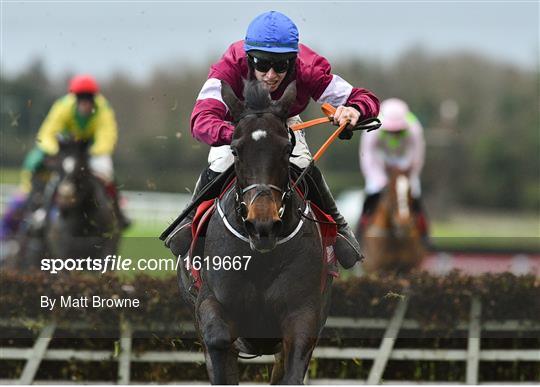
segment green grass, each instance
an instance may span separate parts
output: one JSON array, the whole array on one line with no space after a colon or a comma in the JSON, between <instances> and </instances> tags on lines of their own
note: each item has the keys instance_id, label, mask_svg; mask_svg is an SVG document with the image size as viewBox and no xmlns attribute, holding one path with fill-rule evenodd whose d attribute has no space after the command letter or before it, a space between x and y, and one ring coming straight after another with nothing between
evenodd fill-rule
<instances>
[{"instance_id":1,"label":"green grass","mask_svg":"<svg viewBox=\"0 0 540 387\"><path fill-rule=\"evenodd\" d=\"M135 261L142 259L147 259L160 260L163 262L174 258L169 249L165 247L163 242L158 237L168 224L154 223L150 225L134 221L132 226L124 233L121 242L119 253L123 258L129 258ZM162 277L175 275L175 270L145 270L144 273L151 276ZM122 272L121 275L128 278L136 275L140 271L134 270L130 272Z\"/></svg>"},{"instance_id":2,"label":"green grass","mask_svg":"<svg viewBox=\"0 0 540 387\"><path fill-rule=\"evenodd\" d=\"M434 245L439 249L465 249L520 250L533 250L540 251L540 240L539 236L540 222L538 218L530 214L495 213L475 212L455 212L449 219L432 221L431 229ZM151 224L134 221L133 226L128 230L124 234L120 250L122 257L136 260L145 258L169 259L174 257L158 238L160 234L167 226L167 222L160 223L156 222ZM151 276L162 277L175 275L174 271L156 271L144 271ZM130 278L138 272L122 272L121 275ZM343 272L345 277L348 272Z\"/></svg>"},{"instance_id":3,"label":"green grass","mask_svg":"<svg viewBox=\"0 0 540 387\"><path fill-rule=\"evenodd\" d=\"M540 218L532 214L506 213L492 213L473 211L461 211L453 213L447 220L437 220L433 222L432 229L433 236L438 237L540 237Z\"/></svg>"},{"instance_id":4,"label":"green grass","mask_svg":"<svg viewBox=\"0 0 540 387\"><path fill-rule=\"evenodd\" d=\"M437 247L444 248L478 248L501 249L540 249L540 220L532 214L495 213L475 212L467 212L457 212L447 219L441 220L432 220L431 225L431 235ZM165 229L168 223L158 224L140 224L135 221L133 227L126 232L124 236L128 238L136 238L145 237L149 240L158 238L159 234ZM161 244L159 250L164 250Z\"/></svg>"},{"instance_id":5,"label":"green grass","mask_svg":"<svg viewBox=\"0 0 540 387\"><path fill-rule=\"evenodd\" d=\"M431 236L436 247L442 249L470 249L474 248L520 250L540 250L540 217L536 214L525 214L496 212L466 211L454 211L447 219L431 219ZM149 258L172 258L171 253L158 238L159 234L167 227L167 222L158 222L144 223L135 219L133 226L124 233L120 248L120 256L134 259ZM0 183L5 184L18 184L20 177L20 168L0 168ZM146 271L149 275L161 276L172 275L173 271ZM329 176L337 182L346 180L344 175ZM131 276L130 272L122 275Z\"/></svg>"},{"instance_id":6,"label":"green grass","mask_svg":"<svg viewBox=\"0 0 540 387\"><path fill-rule=\"evenodd\" d=\"M432 221L431 232L434 244L440 248L451 248L462 249L475 248L517 250L540 250L540 219L533 214L505 213L493 213L473 211L459 211L453 213L448 219Z\"/></svg>"}]
</instances>

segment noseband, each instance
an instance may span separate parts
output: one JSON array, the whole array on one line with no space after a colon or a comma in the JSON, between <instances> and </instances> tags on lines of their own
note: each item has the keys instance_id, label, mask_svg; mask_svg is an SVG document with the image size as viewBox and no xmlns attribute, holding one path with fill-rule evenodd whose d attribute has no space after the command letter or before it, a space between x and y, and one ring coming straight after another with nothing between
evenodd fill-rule
<instances>
[{"instance_id":1,"label":"noseband","mask_svg":"<svg viewBox=\"0 0 540 387\"><path fill-rule=\"evenodd\" d=\"M275 185L269 184L262 184L262 183L250 185L242 189L237 182L236 187L236 196L235 200L236 204L236 210L237 214L241 217L244 222L246 221L248 209L255 201L258 197L269 192L268 188L275 191L279 192L281 195L281 205L278 211L278 215L281 220L285 211L285 207L288 200L290 196L290 190L289 183L287 183L287 189L283 190ZM256 190L255 195L251 199L248 206L243 199L244 194L252 190Z\"/></svg>"}]
</instances>

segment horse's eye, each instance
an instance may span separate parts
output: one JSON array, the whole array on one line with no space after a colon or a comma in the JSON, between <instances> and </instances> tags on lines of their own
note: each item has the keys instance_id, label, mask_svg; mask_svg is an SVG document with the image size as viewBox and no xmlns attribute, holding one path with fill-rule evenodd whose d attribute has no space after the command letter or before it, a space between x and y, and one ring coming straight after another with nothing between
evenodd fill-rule
<instances>
[{"instance_id":1,"label":"horse's eye","mask_svg":"<svg viewBox=\"0 0 540 387\"><path fill-rule=\"evenodd\" d=\"M238 157L237 150L236 148L232 147L231 146L231 151L234 157Z\"/></svg>"}]
</instances>

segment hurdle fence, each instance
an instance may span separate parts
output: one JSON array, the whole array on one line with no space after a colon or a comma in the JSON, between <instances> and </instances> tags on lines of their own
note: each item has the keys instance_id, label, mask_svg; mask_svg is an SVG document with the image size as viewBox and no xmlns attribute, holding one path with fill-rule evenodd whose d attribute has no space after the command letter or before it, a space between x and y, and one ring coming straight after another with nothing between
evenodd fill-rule
<instances>
[{"instance_id":1,"label":"hurdle fence","mask_svg":"<svg viewBox=\"0 0 540 387\"><path fill-rule=\"evenodd\" d=\"M392 360L407 360L453 362L465 362L466 373L462 382L469 384L479 384L479 366L481 362L540 362L540 349L481 349L481 334L491 331L507 332L532 331L540 333L540 323L536 321L507 320L503 321L481 321L482 307L479 298L472 298L469 321L458 323L456 329L467 332L467 349L457 349L395 348L395 343L401 331L422 329L421 322L405 318L410 300L406 297L399 301L390 319L365 318L328 317L326 328L343 329L371 329L385 331L378 348L365 347L332 347L318 346L313 353L313 358L343 360L360 359L373 361L367 380L335 379L312 379L306 376L305 384L345 384L418 383L418 382L399 380L391 381L383 379L387 363ZM181 351L150 351L135 353L132 348L133 332L143 327L135 327L128 321L120 321L119 351L47 348L60 324L53 321L42 327L32 347L0 347L0 361L11 360L22 360L26 362L18 379L0 379L0 384L35 384L66 383L60 380L35 380L38 370L43 361L70 361L75 360L91 362L102 361L117 362L117 380L104 380L103 383L129 384L133 382L131 376L131 367L133 363L141 362L178 363L204 363L204 356L202 352ZM272 364L274 356L264 355L251 359L239 359L240 362L251 363ZM186 322L174 328L186 332L195 332L192 322ZM186 384L200 384L200 381L179 380L171 383ZM13 326L13 322L2 320L0 326ZM78 383L102 383L98 382L78 381ZM162 323L161 328L171 328ZM157 324L152 329L160 329Z\"/></svg>"}]
</instances>

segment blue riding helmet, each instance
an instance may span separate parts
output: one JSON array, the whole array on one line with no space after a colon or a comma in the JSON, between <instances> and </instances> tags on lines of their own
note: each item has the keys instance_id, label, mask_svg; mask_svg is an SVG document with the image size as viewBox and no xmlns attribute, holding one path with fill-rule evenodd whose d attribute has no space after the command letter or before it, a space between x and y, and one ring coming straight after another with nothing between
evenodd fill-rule
<instances>
[{"instance_id":1,"label":"blue riding helmet","mask_svg":"<svg viewBox=\"0 0 540 387\"><path fill-rule=\"evenodd\" d=\"M285 15L276 11L269 11L258 16L252 21L248 27L244 43L244 47L245 51L255 50L276 53L294 53L298 52L298 47L299 37L298 30L294 22Z\"/></svg>"}]
</instances>

